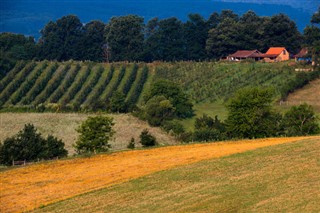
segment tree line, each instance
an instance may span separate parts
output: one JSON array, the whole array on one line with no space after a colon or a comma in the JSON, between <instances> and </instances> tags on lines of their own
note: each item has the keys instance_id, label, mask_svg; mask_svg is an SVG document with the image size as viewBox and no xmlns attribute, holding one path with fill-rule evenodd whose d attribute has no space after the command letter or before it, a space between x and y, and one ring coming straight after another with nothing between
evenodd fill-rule
<instances>
[{"instance_id":1,"label":"tree line","mask_svg":"<svg viewBox=\"0 0 320 213\"><path fill-rule=\"evenodd\" d=\"M207 19L198 14L189 14L186 23L174 17L164 19L154 18L145 23L144 18L136 15L130 15L111 18L107 24L96 20L83 24L76 15L67 15L55 21L48 22L41 31L41 37L37 42L31 37L6 33L0 34L0 42L2 59L0 65L5 68L12 59L43 59L63 61L69 60L114 61L144 61L148 62L158 60L164 61L187 60L205 60L218 59L240 49L258 49L265 52L270 46L285 46L292 53L296 53L302 45L312 45L320 39L319 19L319 10L311 19L311 25L307 26L303 34L298 31L296 23L284 14L279 14L269 17L260 17L251 10L240 16L229 10L225 10L220 13L215 12Z\"/></svg>"}]
</instances>

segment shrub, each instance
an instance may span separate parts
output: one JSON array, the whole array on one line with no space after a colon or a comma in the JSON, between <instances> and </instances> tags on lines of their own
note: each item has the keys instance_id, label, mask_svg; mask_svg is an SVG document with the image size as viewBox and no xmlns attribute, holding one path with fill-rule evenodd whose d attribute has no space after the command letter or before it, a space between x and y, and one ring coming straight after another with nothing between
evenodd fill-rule
<instances>
[{"instance_id":1,"label":"shrub","mask_svg":"<svg viewBox=\"0 0 320 213\"><path fill-rule=\"evenodd\" d=\"M109 141L113 136L115 132L112 128L113 124L113 118L108 117L99 115L95 117L90 117L79 126L76 130L80 135L74 146L76 150L79 154L85 153L89 153L94 152L94 153L106 151L111 147Z\"/></svg>"},{"instance_id":2,"label":"shrub","mask_svg":"<svg viewBox=\"0 0 320 213\"><path fill-rule=\"evenodd\" d=\"M140 137L140 143L141 143L143 147L147 147L154 146L157 144L156 139L155 137L151 135L147 129L145 129L141 132Z\"/></svg>"},{"instance_id":3,"label":"shrub","mask_svg":"<svg viewBox=\"0 0 320 213\"><path fill-rule=\"evenodd\" d=\"M136 148L135 147L135 141L133 137L132 137L128 145L127 144L127 148L132 149Z\"/></svg>"},{"instance_id":4,"label":"shrub","mask_svg":"<svg viewBox=\"0 0 320 213\"><path fill-rule=\"evenodd\" d=\"M174 120L172 121L168 121L164 122L162 126L165 131L169 133L169 132L173 132L174 134L174 135L178 136L185 132L185 129L182 124L177 121L178 120Z\"/></svg>"},{"instance_id":5,"label":"shrub","mask_svg":"<svg viewBox=\"0 0 320 213\"><path fill-rule=\"evenodd\" d=\"M4 164L9 165L11 164L13 160L22 160L31 161L43 159L50 159L54 157L63 157L67 156L68 152L64 148L64 143L60 140L50 135L49 135L47 139L43 138L40 133L37 133L37 129L31 124L26 124L22 130L16 135L12 137L7 138L1 146L0 151L0 163Z\"/></svg>"}]
</instances>

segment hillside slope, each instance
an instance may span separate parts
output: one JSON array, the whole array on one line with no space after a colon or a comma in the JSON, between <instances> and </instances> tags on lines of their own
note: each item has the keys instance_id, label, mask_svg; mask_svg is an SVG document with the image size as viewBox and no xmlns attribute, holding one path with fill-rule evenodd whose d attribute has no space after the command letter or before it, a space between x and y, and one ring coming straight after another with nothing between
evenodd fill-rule
<instances>
[{"instance_id":1,"label":"hillside slope","mask_svg":"<svg viewBox=\"0 0 320 213\"><path fill-rule=\"evenodd\" d=\"M86 110L94 110L100 107L107 107L109 101L115 91L120 91L124 93L127 101L131 104L139 104L142 100L143 95L148 91L153 81L161 78L168 79L181 85L195 103L202 102L213 102L221 100L225 101L236 91L241 88L248 86L253 86L270 87L274 88L276 94L279 98L282 90L290 80L295 79L297 74L292 66L288 66L288 63L235 63L213 62L187 62L140 64L136 65L128 63L104 64L89 62L77 62L71 61L62 63L46 61L40 62L30 62L22 66L19 62L16 67L0 80L0 107L6 109L43 110L44 107L51 111L57 112L63 110L79 111L79 109Z\"/></svg>"},{"instance_id":2,"label":"hillside slope","mask_svg":"<svg viewBox=\"0 0 320 213\"><path fill-rule=\"evenodd\" d=\"M292 143L269 147L217 159L210 160L156 173L128 182L79 196L38 209L34 212L82 212L86 211L93 212L192 212L320 212L320 193L320 138L309 139Z\"/></svg>"},{"instance_id":3,"label":"hillside slope","mask_svg":"<svg viewBox=\"0 0 320 213\"><path fill-rule=\"evenodd\" d=\"M16 134L23 128L26 123L33 123L40 133L44 136L51 134L63 140L70 155L75 153L72 144L76 141L78 134L75 129L89 116L94 116L94 114L66 113L0 113L0 142L2 142L8 137L10 137ZM159 143L163 145L170 145L178 143L174 138L159 128L149 126L146 122L139 120L139 119L128 114L110 114L109 116L113 117L115 125L114 128L115 132L114 139L110 142L112 150L124 150L133 136L137 144L136 146L140 148L139 139L139 135L144 129L148 129L152 135L154 135Z\"/></svg>"},{"instance_id":4,"label":"hillside slope","mask_svg":"<svg viewBox=\"0 0 320 213\"><path fill-rule=\"evenodd\" d=\"M133 151L114 153L110 155L99 155L89 158L83 158L43 163L33 165L22 168L0 172L0 178L2 183L0 187L1 192L0 197L2 204L0 207L1 212L25 211L33 209L42 205L55 202L91 191L103 188L156 172L208 159L215 158L268 146L298 141L307 138L299 137L294 138L259 139L250 141L228 142L165 147L154 149ZM113 196L108 196L105 200L113 200ZM115 202L121 202L117 198ZM148 189L143 186L142 190Z\"/></svg>"},{"instance_id":5,"label":"hillside slope","mask_svg":"<svg viewBox=\"0 0 320 213\"><path fill-rule=\"evenodd\" d=\"M320 79L316 79L304 87L296 91L288 96L286 104L291 105L298 105L304 103L306 103L313 106L316 111L320 113Z\"/></svg>"}]
</instances>

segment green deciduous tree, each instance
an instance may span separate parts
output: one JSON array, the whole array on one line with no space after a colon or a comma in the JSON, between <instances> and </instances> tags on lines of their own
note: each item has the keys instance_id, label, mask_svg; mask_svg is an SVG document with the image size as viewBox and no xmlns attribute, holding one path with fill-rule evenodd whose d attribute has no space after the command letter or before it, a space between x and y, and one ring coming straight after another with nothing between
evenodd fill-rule
<instances>
[{"instance_id":1,"label":"green deciduous tree","mask_svg":"<svg viewBox=\"0 0 320 213\"><path fill-rule=\"evenodd\" d=\"M76 130L80 135L74 146L78 154L87 153L96 153L106 151L111 147L109 141L113 136L115 132L112 128L114 124L112 118L105 116L100 115L95 117L90 117L79 126Z\"/></svg>"},{"instance_id":2,"label":"green deciduous tree","mask_svg":"<svg viewBox=\"0 0 320 213\"><path fill-rule=\"evenodd\" d=\"M6 139L0 149L0 163L10 165L13 160L24 160L31 161L45 159L50 159L54 157L62 157L67 156L68 151L64 149L64 143L60 140L50 135L49 135L47 139L43 138L40 133L37 133L37 129L31 124L26 124L22 130L16 135L12 137Z\"/></svg>"},{"instance_id":3,"label":"green deciduous tree","mask_svg":"<svg viewBox=\"0 0 320 213\"><path fill-rule=\"evenodd\" d=\"M303 105L295 106L291 107L289 111L285 113L283 120L284 130L285 130L285 134L289 136L296 136L305 135L316 134L320 132L320 128L317 122L319 118L316 116L314 111L313 110L312 106L305 104L301 104Z\"/></svg>"},{"instance_id":4,"label":"green deciduous tree","mask_svg":"<svg viewBox=\"0 0 320 213\"><path fill-rule=\"evenodd\" d=\"M184 93L181 87L173 82L166 80L159 80L152 84L149 94L146 95L145 100L147 101L153 97L156 96L163 96L170 101L173 106L175 109L175 115L181 118L192 117L193 115L193 105L190 100L188 96Z\"/></svg>"},{"instance_id":5,"label":"green deciduous tree","mask_svg":"<svg viewBox=\"0 0 320 213\"><path fill-rule=\"evenodd\" d=\"M106 26L106 31L105 35L106 39L111 51L111 60L116 61L135 61L140 59L143 48L144 35L143 34L143 28L144 18L134 15L129 15L127 16L115 17L111 18L110 22Z\"/></svg>"},{"instance_id":6,"label":"green deciduous tree","mask_svg":"<svg viewBox=\"0 0 320 213\"><path fill-rule=\"evenodd\" d=\"M101 61L103 61L103 48L102 48L105 43L104 32L105 25L103 22L99 21L91 21L84 26L83 29L81 40L81 48L79 48L79 49L81 56L80 56L82 60Z\"/></svg>"},{"instance_id":7,"label":"green deciduous tree","mask_svg":"<svg viewBox=\"0 0 320 213\"><path fill-rule=\"evenodd\" d=\"M113 93L110 99L110 108L111 112L123 113L127 111L127 108L126 97L123 92L117 91Z\"/></svg>"},{"instance_id":8,"label":"green deciduous tree","mask_svg":"<svg viewBox=\"0 0 320 213\"><path fill-rule=\"evenodd\" d=\"M153 126L160 126L164 121L172 119L174 115L175 109L171 102L163 96L154 96L147 102L145 108L146 118L149 124Z\"/></svg>"},{"instance_id":9,"label":"green deciduous tree","mask_svg":"<svg viewBox=\"0 0 320 213\"><path fill-rule=\"evenodd\" d=\"M273 94L270 89L250 88L245 88L238 91L234 96L229 102L227 106L229 113L227 120L226 119L227 130L231 137L242 138L258 138L272 136L278 134L281 118L280 114L273 112L271 103L272 103Z\"/></svg>"},{"instance_id":10,"label":"green deciduous tree","mask_svg":"<svg viewBox=\"0 0 320 213\"><path fill-rule=\"evenodd\" d=\"M83 26L78 17L74 15L67 15L69 16L64 16L55 22L51 21L41 30L41 37L39 41L40 47L40 53L39 57L46 59L67 60L72 59L76 60L81 58L81 47L82 29Z\"/></svg>"}]
</instances>

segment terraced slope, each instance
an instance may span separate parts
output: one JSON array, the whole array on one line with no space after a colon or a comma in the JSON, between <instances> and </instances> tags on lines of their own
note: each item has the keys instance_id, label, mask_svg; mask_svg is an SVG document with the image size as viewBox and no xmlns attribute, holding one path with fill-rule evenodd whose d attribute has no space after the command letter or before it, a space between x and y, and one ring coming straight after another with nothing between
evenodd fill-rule
<instances>
[{"instance_id":1,"label":"terraced slope","mask_svg":"<svg viewBox=\"0 0 320 213\"><path fill-rule=\"evenodd\" d=\"M0 212L7 212L26 211L51 203L66 199L80 194L107 187L156 172L209 159L216 158L268 146L298 141L307 138L299 137L294 138L286 138L262 139L249 141L229 142L202 144L197 144L181 146L162 147L162 148L114 153L109 155L99 155L89 158L83 158L43 163L6 171L0 173L1 184L0 187L2 204L0 207ZM107 197L106 201L113 198Z\"/></svg>"}]
</instances>

